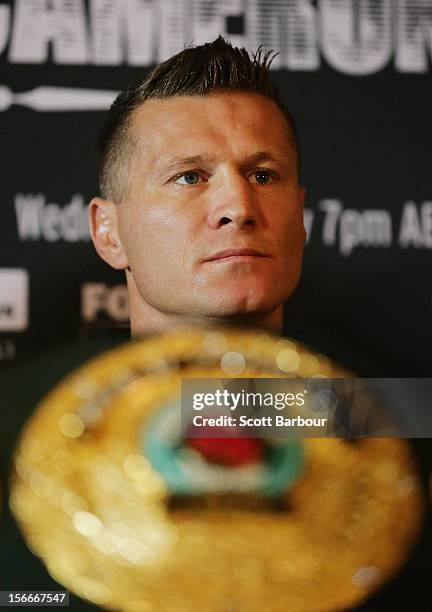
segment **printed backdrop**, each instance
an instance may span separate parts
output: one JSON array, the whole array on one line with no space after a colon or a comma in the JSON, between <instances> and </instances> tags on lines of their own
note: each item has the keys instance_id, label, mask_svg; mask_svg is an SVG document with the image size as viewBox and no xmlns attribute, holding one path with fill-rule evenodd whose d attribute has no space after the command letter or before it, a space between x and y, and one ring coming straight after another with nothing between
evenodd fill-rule
<instances>
[{"instance_id":1,"label":"printed backdrop","mask_svg":"<svg viewBox=\"0 0 432 612\"><path fill-rule=\"evenodd\" d=\"M303 147L303 182L308 192L305 222L309 234L301 285L287 307L286 332L333 356L367 376L429 376L432 303L431 276L432 250L431 118L432 0L155 0L16 0L10 3L0 0L0 141L1 153L0 360L16 360L33 350L57 342L88 339L108 329L127 325L127 304L123 275L108 268L95 254L88 235L86 204L97 191L97 135L115 93L147 73L152 66L192 42L199 44L222 34L234 43L255 50L259 44L280 51L272 74L298 123Z\"/></svg>"}]
</instances>

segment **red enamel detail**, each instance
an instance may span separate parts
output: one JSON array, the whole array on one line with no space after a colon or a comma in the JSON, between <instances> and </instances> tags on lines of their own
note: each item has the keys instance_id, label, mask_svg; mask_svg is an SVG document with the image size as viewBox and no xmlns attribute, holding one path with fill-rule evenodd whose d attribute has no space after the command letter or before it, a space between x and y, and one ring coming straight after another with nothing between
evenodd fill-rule
<instances>
[{"instance_id":1,"label":"red enamel detail","mask_svg":"<svg viewBox=\"0 0 432 612\"><path fill-rule=\"evenodd\" d=\"M233 467L245 465L258 462L263 459L264 447L261 439L257 438L187 438L185 441L188 447L192 448L200 453L207 461Z\"/></svg>"}]
</instances>

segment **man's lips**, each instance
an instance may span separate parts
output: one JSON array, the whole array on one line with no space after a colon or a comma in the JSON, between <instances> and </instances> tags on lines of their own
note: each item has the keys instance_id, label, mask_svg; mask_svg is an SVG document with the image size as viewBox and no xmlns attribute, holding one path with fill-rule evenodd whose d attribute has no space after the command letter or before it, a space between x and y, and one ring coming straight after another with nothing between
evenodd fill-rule
<instances>
[{"instance_id":1,"label":"man's lips","mask_svg":"<svg viewBox=\"0 0 432 612\"><path fill-rule=\"evenodd\" d=\"M204 262L207 262L221 260L233 257L270 257L266 254L252 249L228 249L216 253L205 259L204 258Z\"/></svg>"}]
</instances>

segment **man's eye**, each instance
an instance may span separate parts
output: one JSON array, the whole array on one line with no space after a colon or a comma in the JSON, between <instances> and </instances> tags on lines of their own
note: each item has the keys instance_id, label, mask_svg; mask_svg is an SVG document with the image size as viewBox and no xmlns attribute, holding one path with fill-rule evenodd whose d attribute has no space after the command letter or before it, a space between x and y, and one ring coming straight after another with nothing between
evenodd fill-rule
<instances>
[{"instance_id":1,"label":"man's eye","mask_svg":"<svg viewBox=\"0 0 432 612\"><path fill-rule=\"evenodd\" d=\"M267 170L257 170L252 175L255 182L259 184L267 184L272 181L274 177L273 173Z\"/></svg>"},{"instance_id":2,"label":"man's eye","mask_svg":"<svg viewBox=\"0 0 432 612\"><path fill-rule=\"evenodd\" d=\"M198 183L201 177L200 176L198 172L187 172L177 177L174 182L177 184L184 185L194 185Z\"/></svg>"}]
</instances>

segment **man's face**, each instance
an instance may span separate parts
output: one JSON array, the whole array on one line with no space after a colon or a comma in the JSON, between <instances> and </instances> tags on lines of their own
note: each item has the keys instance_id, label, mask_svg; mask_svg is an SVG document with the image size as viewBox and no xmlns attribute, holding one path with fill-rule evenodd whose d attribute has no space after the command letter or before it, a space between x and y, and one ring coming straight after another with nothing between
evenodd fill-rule
<instances>
[{"instance_id":1,"label":"man's face","mask_svg":"<svg viewBox=\"0 0 432 612\"><path fill-rule=\"evenodd\" d=\"M186 96L147 101L134 112L130 129L136 144L136 152L130 165L128 197L117 206L118 231L140 298L161 312L189 316L230 317L273 310L282 304L296 288L300 273L305 234L302 221L303 191L298 185L296 155L285 120L274 102L264 96L247 92L222 92L204 96Z\"/></svg>"}]
</instances>

